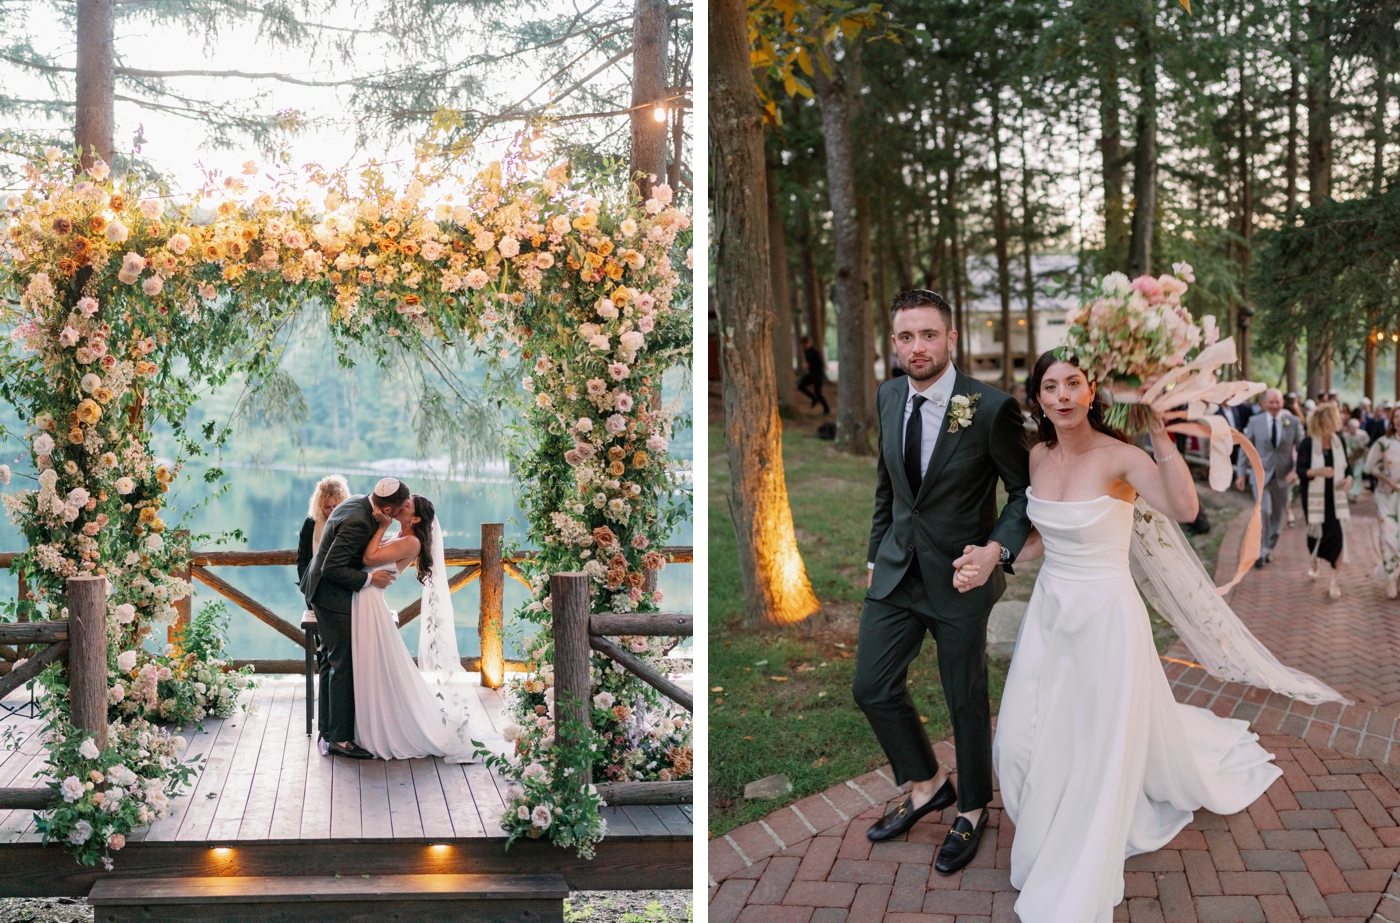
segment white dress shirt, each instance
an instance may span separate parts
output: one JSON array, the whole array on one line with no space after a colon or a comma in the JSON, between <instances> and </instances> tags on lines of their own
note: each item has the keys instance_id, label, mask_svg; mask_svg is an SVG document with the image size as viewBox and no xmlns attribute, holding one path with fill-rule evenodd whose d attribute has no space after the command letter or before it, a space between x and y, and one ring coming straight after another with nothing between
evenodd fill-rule
<instances>
[{"instance_id":1,"label":"white dress shirt","mask_svg":"<svg viewBox=\"0 0 1400 923\"><path fill-rule=\"evenodd\" d=\"M953 393L956 377L955 366L950 362L940 377L932 382L922 391L915 390L913 379L908 380L910 385L902 420L900 442L902 446L916 395L922 395L926 400L920 407L922 418L922 442L920 451L919 470L927 473L928 464L941 433L949 402Z\"/></svg>"}]
</instances>

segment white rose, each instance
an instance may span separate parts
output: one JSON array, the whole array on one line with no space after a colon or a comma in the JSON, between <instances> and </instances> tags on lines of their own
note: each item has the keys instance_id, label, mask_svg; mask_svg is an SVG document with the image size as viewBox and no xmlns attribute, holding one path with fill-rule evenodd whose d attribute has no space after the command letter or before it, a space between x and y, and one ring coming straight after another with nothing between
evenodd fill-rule
<instances>
[{"instance_id":1,"label":"white rose","mask_svg":"<svg viewBox=\"0 0 1400 923\"><path fill-rule=\"evenodd\" d=\"M54 469L50 468L41 472L37 478L41 488L51 490L55 488L58 475Z\"/></svg>"},{"instance_id":2,"label":"white rose","mask_svg":"<svg viewBox=\"0 0 1400 923\"><path fill-rule=\"evenodd\" d=\"M79 748L79 755L86 760L93 760L98 758L100 752L95 742L92 738L88 738L83 741Z\"/></svg>"},{"instance_id":3,"label":"white rose","mask_svg":"<svg viewBox=\"0 0 1400 923\"><path fill-rule=\"evenodd\" d=\"M52 453L54 446L54 441L51 435L47 433L40 433L33 441L33 449L36 455L47 455Z\"/></svg>"},{"instance_id":4,"label":"white rose","mask_svg":"<svg viewBox=\"0 0 1400 923\"><path fill-rule=\"evenodd\" d=\"M144 543L147 550L154 553L159 552L163 549L164 545L163 538L160 534L153 533L146 536Z\"/></svg>"},{"instance_id":5,"label":"white rose","mask_svg":"<svg viewBox=\"0 0 1400 923\"><path fill-rule=\"evenodd\" d=\"M74 776L68 776L62 782L60 787L62 796L66 802L71 803L75 802L82 798L85 792L85 788L81 780Z\"/></svg>"},{"instance_id":6,"label":"white rose","mask_svg":"<svg viewBox=\"0 0 1400 923\"><path fill-rule=\"evenodd\" d=\"M11 480L11 470L8 465L0 464L0 484L9 484Z\"/></svg>"},{"instance_id":7,"label":"white rose","mask_svg":"<svg viewBox=\"0 0 1400 923\"><path fill-rule=\"evenodd\" d=\"M120 671L124 672L128 672L136 667L137 653L135 650L126 650L119 654L117 660L117 666Z\"/></svg>"},{"instance_id":8,"label":"white rose","mask_svg":"<svg viewBox=\"0 0 1400 923\"><path fill-rule=\"evenodd\" d=\"M114 614L117 620L122 624L129 624L135 619L136 611L134 605L129 603L122 603L115 608Z\"/></svg>"},{"instance_id":9,"label":"white rose","mask_svg":"<svg viewBox=\"0 0 1400 923\"><path fill-rule=\"evenodd\" d=\"M134 480L130 477L124 476L117 479L115 483L115 487L118 493L124 495L130 494L134 490L135 486Z\"/></svg>"}]
</instances>

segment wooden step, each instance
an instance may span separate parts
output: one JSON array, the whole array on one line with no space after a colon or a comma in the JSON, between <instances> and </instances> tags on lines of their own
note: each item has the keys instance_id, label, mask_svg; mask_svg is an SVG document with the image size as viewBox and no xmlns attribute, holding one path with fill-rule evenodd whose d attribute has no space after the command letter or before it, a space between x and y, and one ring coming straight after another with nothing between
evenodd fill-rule
<instances>
[{"instance_id":1,"label":"wooden step","mask_svg":"<svg viewBox=\"0 0 1400 923\"><path fill-rule=\"evenodd\" d=\"M563 875L424 874L416 875L347 875L343 877L279 877L101 878L95 883L87 900L94 909L94 923L298 923L320 921L339 923L563 923L563 900L570 893Z\"/></svg>"}]
</instances>

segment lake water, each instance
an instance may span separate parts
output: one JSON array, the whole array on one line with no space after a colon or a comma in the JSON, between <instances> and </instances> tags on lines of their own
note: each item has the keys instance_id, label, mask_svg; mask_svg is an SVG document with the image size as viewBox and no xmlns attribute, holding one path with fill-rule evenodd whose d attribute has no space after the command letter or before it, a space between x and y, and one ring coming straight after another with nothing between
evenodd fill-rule
<instances>
[{"instance_id":1,"label":"lake water","mask_svg":"<svg viewBox=\"0 0 1400 923\"><path fill-rule=\"evenodd\" d=\"M172 493L170 515L164 517L172 527L183 511L192 511L186 526L191 532L215 535L241 529L247 542L209 540L198 545L200 549L253 550L295 549L315 482L337 468L225 467L230 490L206 505L196 506L212 492L202 481L203 468L188 466ZM427 479L409 462L387 462L341 468L355 493L367 493L380 476L397 476L434 502L447 547L479 547L482 523L504 523L506 540L524 541L524 524L508 477L504 473L457 480ZM295 625L305 608L293 566L215 567L213 572ZM300 647L229 601L230 618L228 657L232 659L288 659L304 656ZM459 650L464 657L481 653L478 634L479 582L474 581L453 595ZM535 625L512 616L530 598L527 590L513 579L505 579L506 657L518 659L521 640ZM665 593L665 610L692 612L692 565L671 563L660 575L659 588ZM400 609L419 596L419 586L410 573L396 581L387 591L390 608ZM15 526L0 519L0 550L22 550L25 542ZM0 571L0 598L15 598L16 580L8 571ZM223 598L196 581L195 612L204 601ZM419 625L416 619L402 630L410 650L416 651ZM690 545L694 542L689 522L667 544Z\"/></svg>"}]
</instances>

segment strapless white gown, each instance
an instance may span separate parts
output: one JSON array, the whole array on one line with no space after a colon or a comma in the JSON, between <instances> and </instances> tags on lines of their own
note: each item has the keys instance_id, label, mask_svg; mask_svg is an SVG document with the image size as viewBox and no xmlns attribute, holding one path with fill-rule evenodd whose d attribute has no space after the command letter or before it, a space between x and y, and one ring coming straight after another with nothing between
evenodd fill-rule
<instances>
[{"instance_id":1,"label":"strapless white gown","mask_svg":"<svg viewBox=\"0 0 1400 923\"><path fill-rule=\"evenodd\" d=\"M1045 559L1025 615L1005 685L993 749L1003 802L1016 830L1011 856L1011 883L1022 892L1014 906L1023 923L1109 923L1124 891L1123 866L1127 857L1160 849L1192 820L1192 811L1204 807L1223 816L1245 809L1282 774L1245 723L1175 702L1154 646L1148 614L1128 567L1133 505L1107 496L1084 502L1041 501L1028 491L1028 515L1045 541Z\"/></svg>"},{"instance_id":2,"label":"strapless white gown","mask_svg":"<svg viewBox=\"0 0 1400 923\"><path fill-rule=\"evenodd\" d=\"M369 585L352 596L352 650L354 683L356 743L382 759L403 759L441 755L451 762L474 762L472 739L484 742L500 736L490 729L471 683L464 680L453 684L458 699L471 703L464 714L457 714L436 696L412 657L390 612L382 590ZM393 563L372 570L397 570Z\"/></svg>"}]
</instances>

